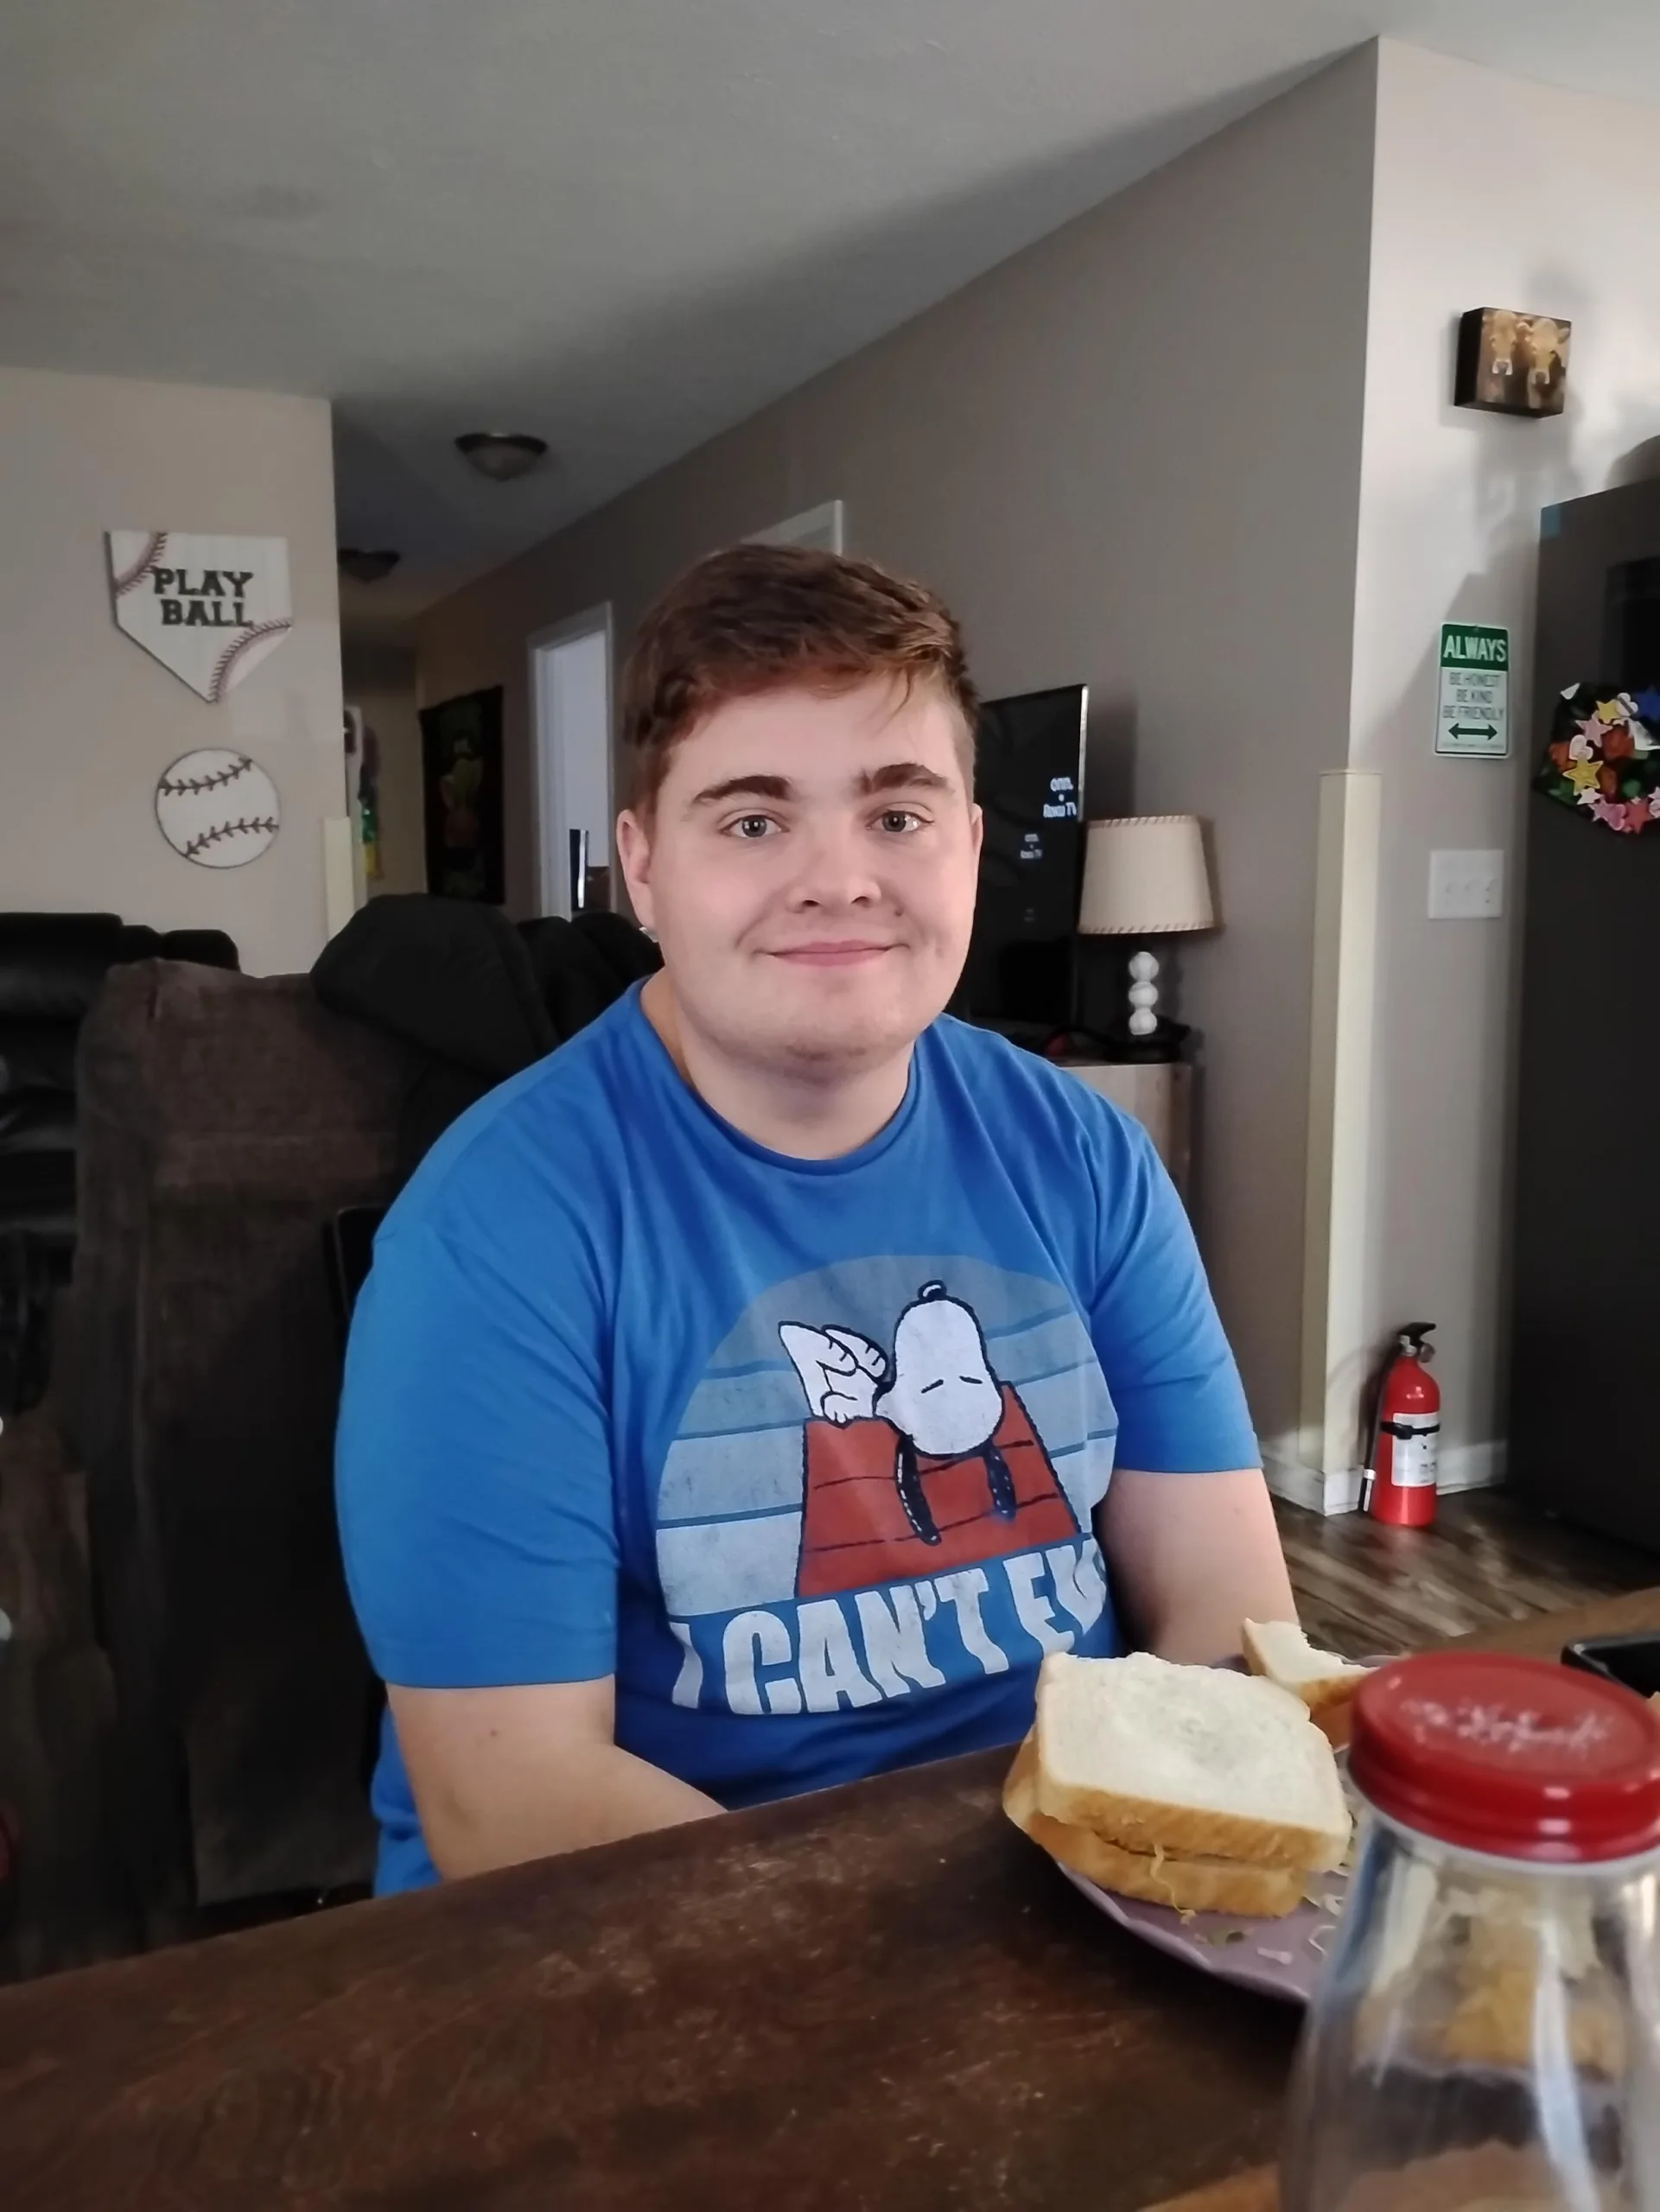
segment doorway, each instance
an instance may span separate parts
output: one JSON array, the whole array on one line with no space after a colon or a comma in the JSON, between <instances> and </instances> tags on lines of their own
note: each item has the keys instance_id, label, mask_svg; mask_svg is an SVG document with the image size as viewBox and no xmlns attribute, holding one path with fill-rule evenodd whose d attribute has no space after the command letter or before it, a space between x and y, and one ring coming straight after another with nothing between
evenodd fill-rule
<instances>
[{"instance_id":1,"label":"doorway","mask_svg":"<svg viewBox=\"0 0 1660 2212\"><path fill-rule=\"evenodd\" d=\"M585 907L613 906L612 686L612 619L608 603L540 632L529 640L531 690L534 720L537 842L537 912L568 917Z\"/></svg>"}]
</instances>

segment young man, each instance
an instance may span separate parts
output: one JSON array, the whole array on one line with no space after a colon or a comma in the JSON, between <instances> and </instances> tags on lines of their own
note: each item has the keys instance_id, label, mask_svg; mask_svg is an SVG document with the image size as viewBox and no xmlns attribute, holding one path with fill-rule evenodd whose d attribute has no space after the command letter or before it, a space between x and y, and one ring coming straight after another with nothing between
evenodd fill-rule
<instances>
[{"instance_id":1,"label":"young man","mask_svg":"<svg viewBox=\"0 0 1660 2212\"><path fill-rule=\"evenodd\" d=\"M442 1138L387 1218L353 1332L340 1440L340 1518L353 1595L391 1707L375 1790L383 1891L540 1856L1021 1735L1044 1652L1121 1648L1097 1535L1135 1634L1167 1656L1203 1661L1235 1649L1243 1617L1291 1617L1293 1604L1243 1396L1182 1211L1142 1130L1079 1084L991 1036L942 1017L969 946L981 832L971 776L975 703L955 623L931 594L857 561L751 545L708 559L676 585L644 621L622 686L632 791L618 846L634 911L661 943L665 968L558 1052L491 1094Z\"/></svg>"}]
</instances>

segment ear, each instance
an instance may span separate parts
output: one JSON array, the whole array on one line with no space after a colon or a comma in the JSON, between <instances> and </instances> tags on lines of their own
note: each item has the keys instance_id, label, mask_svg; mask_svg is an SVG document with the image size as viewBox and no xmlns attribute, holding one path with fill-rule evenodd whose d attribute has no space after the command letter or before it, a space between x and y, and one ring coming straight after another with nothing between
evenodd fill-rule
<instances>
[{"instance_id":1,"label":"ear","mask_svg":"<svg viewBox=\"0 0 1660 2212\"><path fill-rule=\"evenodd\" d=\"M651 886L651 843L646 828L632 809L621 812L616 823L616 839L619 859L630 902L640 927L649 932L655 929L654 904Z\"/></svg>"},{"instance_id":2,"label":"ear","mask_svg":"<svg viewBox=\"0 0 1660 2212\"><path fill-rule=\"evenodd\" d=\"M978 804L971 804L970 808L971 847L976 863L979 858L983 842L984 823L983 810Z\"/></svg>"}]
</instances>

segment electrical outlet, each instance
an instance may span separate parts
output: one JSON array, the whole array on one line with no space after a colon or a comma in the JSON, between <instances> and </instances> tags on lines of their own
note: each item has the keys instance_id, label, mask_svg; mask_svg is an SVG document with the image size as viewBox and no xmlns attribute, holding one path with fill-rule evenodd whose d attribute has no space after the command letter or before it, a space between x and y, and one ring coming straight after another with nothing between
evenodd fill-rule
<instances>
[{"instance_id":1,"label":"electrical outlet","mask_svg":"<svg viewBox=\"0 0 1660 2212\"><path fill-rule=\"evenodd\" d=\"M1498 918L1504 912L1504 854L1502 850L1470 851L1434 851L1430 855L1428 916L1435 919Z\"/></svg>"}]
</instances>

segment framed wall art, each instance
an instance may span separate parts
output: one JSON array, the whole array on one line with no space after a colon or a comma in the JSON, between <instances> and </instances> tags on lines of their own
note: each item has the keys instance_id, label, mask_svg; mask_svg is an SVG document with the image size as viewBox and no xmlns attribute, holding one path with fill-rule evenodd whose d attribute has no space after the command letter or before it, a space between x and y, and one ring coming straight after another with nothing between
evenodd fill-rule
<instances>
[{"instance_id":1,"label":"framed wall art","mask_svg":"<svg viewBox=\"0 0 1660 2212\"><path fill-rule=\"evenodd\" d=\"M438 895L502 904L505 899L502 711L503 690L499 686L456 697L421 711L423 798L427 889Z\"/></svg>"},{"instance_id":2,"label":"framed wall art","mask_svg":"<svg viewBox=\"0 0 1660 2212\"><path fill-rule=\"evenodd\" d=\"M1455 405L1534 418L1561 415L1566 398L1571 323L1557 317L1494 308L1472 308L1460 318L1454 397Z\"/></svg>"}]
</instances>

